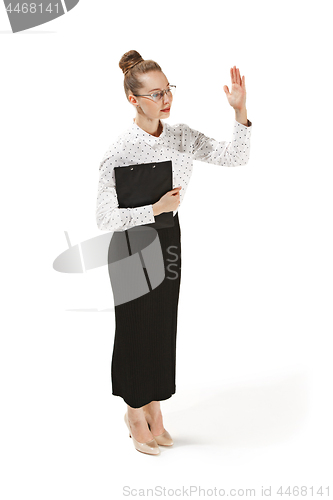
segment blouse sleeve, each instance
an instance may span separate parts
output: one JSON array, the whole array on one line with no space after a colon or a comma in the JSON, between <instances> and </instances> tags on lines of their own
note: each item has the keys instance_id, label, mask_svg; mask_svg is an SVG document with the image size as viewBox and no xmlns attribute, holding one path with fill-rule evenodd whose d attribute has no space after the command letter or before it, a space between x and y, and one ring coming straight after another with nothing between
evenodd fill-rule
<instances>
[{"instance_id":1,"label":"blouse sleeve","mask_svg":"<svg viewBox=\"0 0 333 500\"><path fill-rule=\"evenodd\" d=\"M191 153L193 155L193 159L222 166L238 166L247 164L249 160L250 146L250 141L252 128L252 124L248 119L248 127L234 120L234 124L232 142L222 141L218 141L212 138L205 136L202 132L189 128Z\"/></svg>"},{"instance_id":2,"label":"blouse sleeve","mask_svg":"<svg viewBox=\"0 0 333 500\"><path fill-rule=\"evenodd\" d=\"M119 208L115 185L115 177L112 159L108 158L100 163L100 171L98 185L98 190L96 208L96 220L98 228L103 231L124 231L136 226L155 222L152 204L134 208Z\"/></svg>"}]
</instances>

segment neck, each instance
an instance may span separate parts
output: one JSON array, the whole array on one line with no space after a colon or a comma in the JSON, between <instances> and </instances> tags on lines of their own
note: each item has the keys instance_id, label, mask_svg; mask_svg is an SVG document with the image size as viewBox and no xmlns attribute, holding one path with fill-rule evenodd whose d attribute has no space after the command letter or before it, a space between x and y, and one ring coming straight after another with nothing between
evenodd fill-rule
<instances>
[{"instance_id":1,"label":"neck","mask_svg":"<svg viewBox=\"0 0 333 500\"><path fill-rule=\"evenodd\" d=\"M159 137L163 129L162 123L161 123L159 119L149 119L138 114L137 114L134 120L137 125L146 132L154 136Z\"/></svg>"}]
</instances>

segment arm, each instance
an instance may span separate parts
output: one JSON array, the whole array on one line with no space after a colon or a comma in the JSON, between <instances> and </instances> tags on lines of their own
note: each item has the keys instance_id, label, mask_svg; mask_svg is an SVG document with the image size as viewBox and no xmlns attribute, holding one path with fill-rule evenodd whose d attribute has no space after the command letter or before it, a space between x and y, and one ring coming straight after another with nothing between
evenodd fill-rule
<instances>
[{"instance_id":1,"label":"arm","mask_svg":"<svg viewBox=\"0 0 333 500\"><path fill-rule=\"evenodd\" d=\"M158 210L156 204L152 205L147 205L135 208L119 208L115 185L115 179L114 170L111 158L108 158L100 164L100 172L98 186L98 190L96 206L96 221L99 229L105 231L123 231L139 225L154 223L155 219L154 215L158 215Z\"/></svg>"},{"instance_id":2,"label":"arm","mask_svg":"<svg viewBox=\"0 0 333 500\"><path fill-rule=\"evenodd\" d=\"M245 107L244 108L240 110L236 109L235 112L235 120L240 123L247 127L251 125L248 124L250 123L247 117L247 111Z\"/></svg>"},{"instance_id":3,"label":"arm","mask_svg":"<svg viewBox=\"0 0 333 500\"><path fill-rule=\"evenodd\" d=\"M191 131L191 139L192 153L195 159L225 166L233 166L244 165L248 163L249 158L252 123L247 119L246 98L245 75L241 78L239 70L235 65L230 71L232 86L231 94L226 84L223 88L226 94L229 103L235 111L235 118L233 136L232 142L219 142L196 131Z\"/></svg>"},{"instance_id":4,"label":"arm","mask_svg":"<svg viewBox=\"0 0 333 500\"><path fill-rule=\"evenodd\" d=\"M234 123L232 142L222 141L218 141L212 138L206 136L200 132L189 128L187 132L190 138L190 151L194 159L196 160L223 166L238 166L247 164L249 160L250 146L250 141L252 128L252 124L248 119L248 127L235 120Z\"/></svg>"}]
</instances>

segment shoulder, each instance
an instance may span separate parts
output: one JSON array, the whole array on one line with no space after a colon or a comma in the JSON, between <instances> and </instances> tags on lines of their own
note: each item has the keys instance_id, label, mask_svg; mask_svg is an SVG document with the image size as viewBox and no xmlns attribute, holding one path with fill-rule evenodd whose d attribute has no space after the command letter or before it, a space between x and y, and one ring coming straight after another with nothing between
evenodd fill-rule
<instances>
[{"instance_id":1,"label":"shoulder","mask_svg":"<svg viewBox=\"0 0 333 500\"><path fill-rule=\"evenodd\" d=\"M186 132L191 129L190 128L187 124L183 123L177 123L173 125L167 124L165 124L167 128L168 131L172 133L182 133Z\"/></svg>"},{"instance_id":2,"label":"shoulder","mask_svg":"<svg viewBox=\"0 0 333 500\"><path fill-rule=\"evenodd\" d=\"M114 141L110 144L101 161L99 167L100 170L113 164L117 164L118 161L121 157L125 149L129 147L132 141L132 128L130 127L118 135Z\"/></svg>"},{"instance_id":3,"label":"shoulder","mask_svg":"<svg viewBox=\"0 0 333 500\"><path fill-rule=\"evenodd\" d=\"M185 123L177 123L172 125L168 124L164 124L166 125L166 132L169 137L173 137L181 139L186 139L190 136L191 132L191 128Z\"/></svg>"}]
</instances>

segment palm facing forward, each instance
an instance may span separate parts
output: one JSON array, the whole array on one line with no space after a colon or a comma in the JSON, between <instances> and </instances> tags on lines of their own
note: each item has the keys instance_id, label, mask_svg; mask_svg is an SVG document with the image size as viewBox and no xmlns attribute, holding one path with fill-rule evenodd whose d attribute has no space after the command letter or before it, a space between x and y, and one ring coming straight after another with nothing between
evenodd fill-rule
<instances>
[{"instance_id":1,"label":"palm facing forward","mask_svg":"<svg viewBox=\"0 0 333 500\"><path fill-rule=\"evenodd\" d=\"M235 65L230 71L232 87L231 94L226 84L223 88L226 94L229 104L236 110L240 110L245 109L246 101L245 75L241 78L239 70Z\"/></svg>"}]
</instances>

